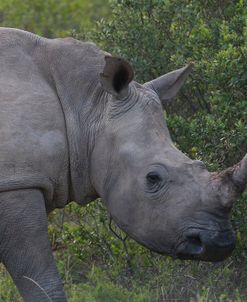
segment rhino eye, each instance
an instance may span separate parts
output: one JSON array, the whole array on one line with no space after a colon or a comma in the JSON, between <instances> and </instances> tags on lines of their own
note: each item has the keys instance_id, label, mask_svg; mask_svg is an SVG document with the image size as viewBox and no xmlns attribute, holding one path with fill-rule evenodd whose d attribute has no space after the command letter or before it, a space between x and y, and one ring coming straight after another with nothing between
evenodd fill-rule
<instances>
[{"instance_id":1,"label":"rhino eye","mask_svg":"<svg viewBox=\"0 0 247 302\"><path fill-rule=\"evenodd\" d=\"M161 190L166 183L167 185L171 181L169 175L167 168L162 164L158 163L157 164L153 164L152 167L150 167L152 170L146 174L146 188L147 192L151 193L155 193Z\"/></svg>"},{"instance_id":2,"label":"rhino eye","mask_svg":"<svg viewBox=\"0 0 247 302\"><path fill-rule=\"evenodd\" d=\"M157 173L155 172L152 172L148 173L146 177L148 184L153 185L159 184L162 180L161 176Z\"/></svg>"}]
</instances>

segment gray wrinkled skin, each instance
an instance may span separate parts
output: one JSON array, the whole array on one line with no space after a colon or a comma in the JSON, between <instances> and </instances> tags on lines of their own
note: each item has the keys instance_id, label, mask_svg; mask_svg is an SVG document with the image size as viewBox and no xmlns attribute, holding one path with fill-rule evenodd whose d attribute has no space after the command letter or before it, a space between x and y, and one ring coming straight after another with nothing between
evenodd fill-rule
<instances>
[{"instance_id":1,"label":"gray wrinkled skin","mask_svg":"<svg viewBox=\"0 0 247 302\"><path fill-rule=\"evenodd\" d=\"M247 155L239 164L220 173L209 173L202 162L192 160L177 149L172 142L163 115L162 103L174 97L191 71L190 65L170 73L143 85L133 82L133 70L126 61L113 57L97 48L93 43L83 43L70 38L49 40L20 30L0 28L0 215L0 258L7 268L26 302L48 301L59 302L66 301L61 281L56 269L47 235L47 223L46 212L62 207L73 200L83 205L100 196L113 220L133 238L154 251L180 258L213 261L223 260L230 254L234 246L234 237L229 220L230 210L234 201L244 189L247 181Z\"/></svg>"}]
</instances>

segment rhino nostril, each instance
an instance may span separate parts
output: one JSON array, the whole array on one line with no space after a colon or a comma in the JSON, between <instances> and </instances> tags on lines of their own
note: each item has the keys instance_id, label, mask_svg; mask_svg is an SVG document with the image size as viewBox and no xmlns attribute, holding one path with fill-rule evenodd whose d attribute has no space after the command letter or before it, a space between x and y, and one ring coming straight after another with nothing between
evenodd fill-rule
<instances>
[{"instance_id":1,"label":"rhino nostril","mask_svg":"<svg viewBox=\"0 0 247 302\"><path fill-rule=\"evenodd\" d=\"M201 240L199 236L194 236L188 235L190 236L187 236L188 241L189 241L194 244L201 245L202 244Z\"/></svg>"},{"instance_id":2,"label":"rhino nostril","mask_svg":"<svg viewBox=\"0 0 247 302\"><path fill-rule=\"evenodd\" d=\"M186 240L180 245L177 251L177 254L179 258L185 259L189 259L192 255L194 256L202 254L204 251L204 247L200 238L199 235L188 235L187 237L186 235Z\"/></svg>"},{"instance_id":3,"label":"rhino nostril","mask_svg":"<svg viewBox=\"0 0 247 302\"><path fill-rule=\"evenodd\" d=\"M193 251L194 254L199 254L203 252L204 248L203 249L203 244L199 236L200 235L195 235L191 236L192 235L188 236L187 237L187 241L188 241L191 252Z\"/></svg>"}]
</instances>

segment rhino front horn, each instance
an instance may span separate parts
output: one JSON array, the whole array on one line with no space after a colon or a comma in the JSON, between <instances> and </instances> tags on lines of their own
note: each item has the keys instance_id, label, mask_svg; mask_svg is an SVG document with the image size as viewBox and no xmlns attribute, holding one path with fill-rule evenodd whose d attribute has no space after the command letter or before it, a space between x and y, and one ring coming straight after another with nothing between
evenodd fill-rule
<instances>
[{"instance_id":1,"label":"rhino front horn","mask_svg":"<svg viewBox=\"0 0 247 302\"><path fill-rule=\"evenodd\" d=\"M219 182L217 186L221 193L222 199L222 204L226 206L232 206L235 200L242 194L246 187L247 183L247 153L242 160L234 166L227 169L217 175L221 178L216 177L216 179L218 178Z\"/></svg>"},{"instance_id":2,"label":"rhino front horn","mask_svg":"<svg viewBox=\"0 0 247 302\"><path fill-rule=\"evenodd\" d=\"M240 194L244 191L247 184L247 153L242 160L236 165L233 167L233 171L232 180L236 187L238 192L236 192Z\"/></svg>"}]
</instances>

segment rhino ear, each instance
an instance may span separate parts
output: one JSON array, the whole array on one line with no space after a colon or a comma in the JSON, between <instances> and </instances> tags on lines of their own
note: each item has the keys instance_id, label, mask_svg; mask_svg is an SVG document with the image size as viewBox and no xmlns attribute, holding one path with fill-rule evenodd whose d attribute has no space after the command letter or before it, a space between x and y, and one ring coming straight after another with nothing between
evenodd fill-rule
<instances>
[{"instance_id":1,"label":"rhino ear","mask_svg":"<svg viewBox=\"0 0 247 302\"><path fill-rule=\"evenodd\" d=\"M163 104L164 104L171 99L176 96L176 95L191 72L192 70L192 64L189 64L184 67L168 73L159 77L159 78L153 80L144 84L144 86L153 90L157 93L159 97Z\"/></svg>"},{"instance_id":2,"label":"rhino ear","mask_svg":"<svg viewBox=\"0 0 247 302\"><path fill-rule=\"evenodd\" d=\"M109 56L105 56L105 65L103 71L100 75L100 78L102 86L105 90L111 94L120 98L124 98L128 93L128 87L129 83L133 80L134 74L133 70L131 66L128 62L121 58Z\"/></svg>"}]
</instances>

